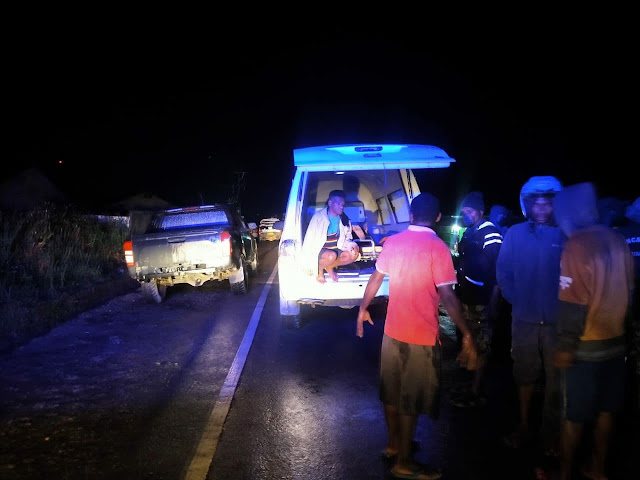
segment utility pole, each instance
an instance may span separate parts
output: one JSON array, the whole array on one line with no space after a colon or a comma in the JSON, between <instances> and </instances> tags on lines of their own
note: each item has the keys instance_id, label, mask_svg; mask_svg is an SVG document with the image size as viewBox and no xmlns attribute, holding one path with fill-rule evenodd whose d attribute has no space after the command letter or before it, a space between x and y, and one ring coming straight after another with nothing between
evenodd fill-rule
<instances>
[{"instance_id":1,"label":"utility pole","mask_svg":"<svg viewBox=\"0 0 640 480\"><path fill-rule=\"evenodd\" d=\"M242 196L246 188L247 172L240 171L242 172L233 172L235 176L234 182L232 186L232 195L228 200L228 204L235 205L239 214L241 211L241 204Z\"/></svg>"}]
</instances>

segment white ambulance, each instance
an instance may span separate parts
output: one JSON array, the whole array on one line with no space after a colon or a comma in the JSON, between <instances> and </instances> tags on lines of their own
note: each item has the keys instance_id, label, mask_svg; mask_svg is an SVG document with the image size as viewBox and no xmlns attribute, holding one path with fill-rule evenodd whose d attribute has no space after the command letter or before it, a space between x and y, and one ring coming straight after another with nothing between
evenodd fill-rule
<instances>
[{"instance_id":1,"label":"white ambulance","mask_svg":"<svg viewBox=\"0 0 640 480\"><path fill-rule=\"evenodd\" d=\"M375 262L387 237L408 228L410 202L420 191L412 170L449 167L454 160L443 150L434 146L410 144L357 144L321 146L297 149L293 153L296 170L292 183L284 221L280 222L282 230L278 255L278 269L280 293L280 313L288 324L299 325L301 305L353 307L359 305L369 278L375 268ZM360 255L354 263L336 268L339 280L335 283L327 276L325 284L316 280L317 270L310 269L302 254L302 245L309 222L315 212L327 206L328 194L333 190L344 190L346 197L344 212L361 235L365 232L365 240L360 240L354 232L353 239L359 246ZM388 296L388 278L385 279L376 297Z\"/></svg>"}]
</instances>

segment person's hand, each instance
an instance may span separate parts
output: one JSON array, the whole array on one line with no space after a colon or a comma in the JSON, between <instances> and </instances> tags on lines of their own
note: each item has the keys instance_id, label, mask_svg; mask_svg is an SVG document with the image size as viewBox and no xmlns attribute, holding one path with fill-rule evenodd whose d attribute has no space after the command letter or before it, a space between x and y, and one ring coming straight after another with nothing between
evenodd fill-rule
<instances>
[{"instance_id":1,"label":"person's hand","mask_svg":"<svg viewBox=\"0 0 640 480\"><path fill-rule=\"evenodd\" d=\"M477 361L478 357L477 350L473 341L470 335L464 335L462 342L462 348L456 359L460 365L468 370L475 370L477 367Z\"/></svg>"},{"instance_id":2,"label":"person's hand","mask_svg":"<svg viewBox=\"0 0 640 480\"><path fill-rule=\"evenodd\" d=\"M554 358L554 365L559 369L567 369L573 364L573 360L574 356L572 353L564 351L556 351Z\"/></svg>"},{"instance_id":3,"label":"person's hand","mask_svg":"<svg viewBox=\"0 0 640 480\"><path fill-rule=\"evenodd\" d=\"M360 309L358 315L357 320L357 324L356 335L361 338L363 338L363 326L365 321L366 321L373 325L372 319L367 309Z\"/></svg>"}]
</instances>

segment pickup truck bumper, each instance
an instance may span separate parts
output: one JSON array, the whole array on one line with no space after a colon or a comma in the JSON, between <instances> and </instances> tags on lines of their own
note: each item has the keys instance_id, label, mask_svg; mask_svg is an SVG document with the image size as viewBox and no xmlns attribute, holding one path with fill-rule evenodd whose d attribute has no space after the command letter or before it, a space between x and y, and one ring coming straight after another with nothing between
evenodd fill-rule
<instances>
[{"instance_id":1,"label":"pickup truck bumper","mask_svg":"<svg viewBox=\"0 0 640 480\"><path fill-rule=\"evenodd\" d=\"M130 276L140 282L146 282L155 278L159 285L165 285L169 286L186 283L195 286L199 286L210 280L216 280L220 281L232 278L238 273L239 269L235 266L223 268L213 268L178 270L169 268L165 269L146 269L143 267L128 267Z\"/></svg>"}]
</instances>

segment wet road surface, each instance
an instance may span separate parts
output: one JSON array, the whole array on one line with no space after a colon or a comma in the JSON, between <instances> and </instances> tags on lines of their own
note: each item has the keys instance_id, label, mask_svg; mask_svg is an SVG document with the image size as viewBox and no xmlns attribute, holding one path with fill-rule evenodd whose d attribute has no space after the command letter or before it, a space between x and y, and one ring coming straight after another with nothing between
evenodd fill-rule
<instances>
[{"instance_id":1,"label":"wet road surface","mask_svg":"<svg viewBox=\"0 0 640 480\"><path fill-rule=\"evenodd\" d=\"M266 241L262 246L260 272L247 296L233 296L227 282L209 282L201 287L177 286L170 289L165 302L160 305L146 302L139 291L119 297L102 306L84 313L10 353L0 356L0 478L30 479L53 478L180 478L206 421L235 355L263 286L275 264L277 244Z\"/></svg>"},{"instance_id":2,"label":"wet road surface","mask_svg":"<svg viewBox=\"0 0 640 480\"><path fill-rule=\"evenodd\" d=\"M379 351L383 333L385 305L372 307L375 326L365 325L365 339L355 337L356 309L346 310L336 307L305 310L303 328L293 330L281 324L278 315L278 298L276 289L269 299L209 473L208 479L390 479L389 464L379 455L386 443L386 429L381 405L378 399L378 373ZM495 354L487 370L487 404L484 408L462 409L450 406L451 391L469 383L472 375L455 365L455 331L448 317L441 316L441 333L443 348L443 382L440 417L435 422L421 415L415 438L419 446L415 456L417 461L440 468L445 479L531 479L541 456L533 449L515 451L503 446L502 439L514 426L517 418L515 389L511 376L511 363L508 350L508 325L504 324L496 336ZM638 479L634 457L640 438L638 431L629 426L627 414L621 418L609 461L610 479ZM534 420L538 418L541 392L534 393Z\"/></svg>"},{"instance_id":3,"label":"wet road surface","mask_svg":"<svg viewBox=\"0 0 640 480\"><path fill-rule=\"evenodd\" d=\"M0 360L0 478L182 478L191 460L264 285L276 262L276 242L262 243L260 274L247 297L234 297L223 284L174 290L162 305L145 304L139 293L127 295L82 315ZM276 284L270 291L207 478L215 479L392 479L380 453L386 442L386 429L377 390L379 351L383 331L384 305L373 306L374 326L365 325L365 339L355 337L356 309L322 308L305 310L303 326L296 330L281 324ZM487 372L488 405L478 409L458 409L449 405L450 390L469 381L471 375L455 366L454 332L448 317L441 317L443 352L443 386L440 417L436 422L421 416L415 438L418 443L417 460L443 469L444 478L457 479L533 478L533 453L515 452L503 447L499 439L514 426L516 402L507 350L496 355ZM611 479L638 478L633 470L639 432L623 416L611 457Z\"/></svg>"}]
</instances>

